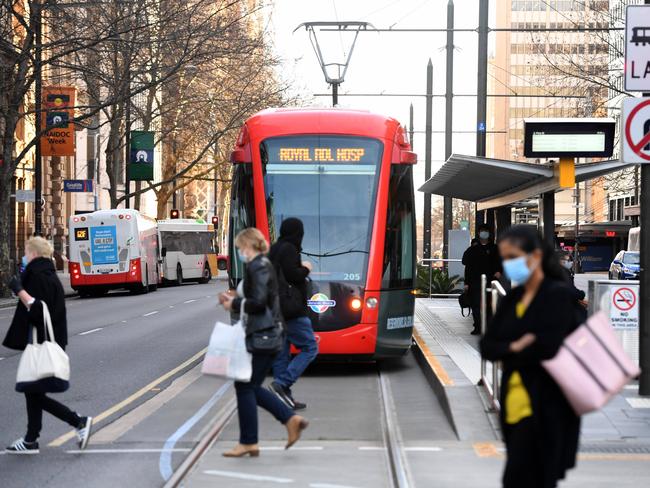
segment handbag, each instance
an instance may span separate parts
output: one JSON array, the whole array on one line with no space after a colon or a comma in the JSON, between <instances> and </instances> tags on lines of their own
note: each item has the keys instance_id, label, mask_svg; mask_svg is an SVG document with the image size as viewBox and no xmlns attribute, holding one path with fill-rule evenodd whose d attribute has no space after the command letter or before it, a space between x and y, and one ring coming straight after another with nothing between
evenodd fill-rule
<instances>
[{"instance_id":1,"label":"handbag","mask_svg":"<svg viewBox=\"0 0 650 488\"><path fill-rule=\"evenodd\" d=\"M458 297L459 307L460 305L461 310L461 314L463 317L467 317L470 315L471 311L471 304L468 293L464 290ZM467 308L468 310L467 315L463 312Z\"/></svg>"},{"instance_id":2,"label":"handbag","mask_svg":"<svg viewBox=\"0 0 650 488\"><path fill-rule=\"evenodd\" d=\"M249 316L244 311L244 299L240 309L241 320L246 331L246 345L247 351L251 353L270 354L278 354L284 347L285 337L284 324L280 318L275 318L270 308L267 305L263 318L256 320L255 327L251 327L249 323Z\"/></svg>"},{"instance_id":3,"label":"handbag","mask_svg":"<svg viewBox=\"0 0 650 488\"><path fill-rule=\"evenodd\" d=\"M285 319L288 320L299 317L304 316L305 314L306 301L301 291L294 285L287 281L281 266L275 266L278 283L278 292L282 314Z\"/></svg>"},{"instance_id":4,"label":"handbag","mask_svg":"<svg viewBox=\"0 0 650 488\"><path fill-rule=\"evenodd\" d=\"M542 366L554 379L577 414L581 415L601 408L613 397L621 391L627 382L640 374L640 369L625 353L613 330L605 313L601 311L593 315L582 325L566 337L555 357L549 360L542 361Z\"/></svg>"},{"instance_id":5,"label":"handbag","mask_svg":"<svg viewBox=\"0 0 650 488\"><path fill-rule=\"evenodd\" d=\"M202 364L202 373L242 382L249 382L252 374L252 355L247 351L246 342L246 335L241 320L232 325L225 324L221 322L216 323L211 335L207 351Z\"/></svg>"},{"instance_id":6,"label":"handbag","mask_svg":"<svg viewBox=\"0 0 650 488\"><path fill-rule=\"evenodd\" d=\"M35 326L31 326L31 337L21 356L18 367L15 387L16 391L26 393L56 393L66 391L69 387L70 369L69 358L62 348L55 342L51 317L47 305L44 301L40 301L43 310L44 340L40 345L37 341L37 331Z\"/></svg>"}]
</instances>

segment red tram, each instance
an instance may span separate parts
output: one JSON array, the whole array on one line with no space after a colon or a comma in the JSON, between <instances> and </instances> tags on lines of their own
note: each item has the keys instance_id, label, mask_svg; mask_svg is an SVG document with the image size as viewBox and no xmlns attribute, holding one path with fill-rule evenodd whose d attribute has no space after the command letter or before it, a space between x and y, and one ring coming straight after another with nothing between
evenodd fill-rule
<instances>
[{"instance_id":1,"label":"red tram","mask_svg":"<svg viewBox=\"0 0 650 488\"><path fill-rule=\"evenodd\" d=\"M340 109L269 109L261 112L247 120L242 128L231 158L234 165L230 213L230 284L234 287L241 278L243 269L235 251L234 238L243 227L256 226L273 243L276 239L282 220L288 217L299 217L305 225L302 258L313 263L312 280L313 295L309 297L308 304L321 355L366 357L374 359L402 355L410 348L413 324L415 264L415 228L413 170L417 157L412 151L404 129L395 119L363 111Z\"/></svg>"}]
</instances>

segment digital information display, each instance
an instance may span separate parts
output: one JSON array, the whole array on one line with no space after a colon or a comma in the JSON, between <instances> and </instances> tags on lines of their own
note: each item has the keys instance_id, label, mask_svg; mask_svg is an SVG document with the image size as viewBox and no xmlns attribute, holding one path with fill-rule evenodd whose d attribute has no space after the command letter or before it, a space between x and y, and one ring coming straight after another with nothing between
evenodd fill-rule
<instances>
[{"instance_id":1,"label":"digital information display","mask_svg":"<svg viewBox=\"0 0 650 488\"><path fill-rule=\"evenodd\" d=\"M533 152L551 152L559 155L564 153L579 152L601 152L605 150L605 133L601 132L593 134L561 134L538 132L532 133L532 148Z\"/></svg>"},{"instance_id":2,"label":"digital information display","mask_svg":"<svg viewBox=\"0 0 650 488\"><path fill-rule=\"evenodd\" d=\"M89 235L87 226L83 228L77 228L75 231L75 240L78 241L88 241L89 239Z\"/></svg>"},{"instance_id":3,"label":"digital information display","mask_svg":"<svg viewBox=\"0 0 650 488\"><path fill-rule=\"evenodd\" d=\"M589 157L597 157L604 158L611 157L613 152L615 128L615 121L611 119L599 118L581 119L539 119L524 119L524 156L528 158Z\"/></svg>"},{"instance_id":4,"label":"digital information display","mask_svg":"<svg viewBox=\"0 0 650 488\"><path fill-rule=\"evenodd\" d=\"M365 148L330 148L316 147L312 148L280 147L278 161L283 162L297 161L304 162L361 162L366 152Z\"/></svg>"},{"instance_id":5,"label":"digital information display","mask_svg":"<svg viewBox=\"0 0 650 488\"><path fill-rule=\"evenodd\" d=\"M341 164L376 164L380 161L382 152L382 143L377 140L363 137L318 135L280 137L268 139L262 143L262 147L266 162L273 164L292 163Z\"/></svg>"}]
</instances>

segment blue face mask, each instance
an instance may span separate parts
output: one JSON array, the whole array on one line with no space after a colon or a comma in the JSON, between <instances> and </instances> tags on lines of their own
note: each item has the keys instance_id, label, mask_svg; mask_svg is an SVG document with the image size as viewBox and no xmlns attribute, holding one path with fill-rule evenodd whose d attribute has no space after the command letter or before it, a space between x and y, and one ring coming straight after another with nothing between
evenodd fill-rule
<instances>
[{"instance_id":1,"label":"blue face mask","mask_svg":"<svg viewBox=\"0 0 650 488\"><path fill-rule=\"evenodd\" d=\"M28 264L27 257L24 255L21 260L21 266L24 268L26 268Z\"/></svg>"},{"instance_id":2,"label":"blue face mask","mask_svg":"<svg viewBox=\"0 0 650 488\"><path fill-rule=\"evenodd\" d=\"M243 263L247 263L248 261L248 257L242 253L243 252L239 249L237 249L237 253L240 261Z\"/></svg>"},{"instance_id":3,"label":"blue face mask","mask_svg":"<svg viewBox=\"0 0 650 488\"><path fill-rule=\"evenodd\" d=\"M490 233L486 231L481 231L479 234L479 238L483 240L488 240L490 236Z\"/></svg>"},{"instance_id":4,"label":"blue face mask","mask_svg":"<svg viewBox=\"0 0 650 488\"><path fill-rule=\"evenodd\" d=\"M508 279L517 283L518 284L523 284L527 282L532 272L528 266L526 261L528 256L522 256L517 258L506 260L503 263L504 273Z\"/></svg>"}]
</instances>

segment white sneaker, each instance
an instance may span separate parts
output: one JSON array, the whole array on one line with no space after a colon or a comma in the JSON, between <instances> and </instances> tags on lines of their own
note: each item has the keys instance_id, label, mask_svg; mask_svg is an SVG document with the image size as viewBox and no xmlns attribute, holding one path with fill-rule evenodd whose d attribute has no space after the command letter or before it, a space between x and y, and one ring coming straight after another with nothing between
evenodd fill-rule
<instances>
[{"instance_id":1,"label":"white sneaker","mask_svg":"<svg viewBox=\"0 0 650 488\"><path fill-rule=\"evenodd\" d=\"M86 416L88 417L83 417L80 426L76 430L76 434L79 441L79 449L85 449L92 433L92 429L93 417Z\"/></svg>"},{"instance_id":2,"label":"white sneaker","mask_svg":"<svg viewBox=\"0 0 650 488\"><path fill-rule=\"evenodd\" d=\"M20 438L12 443L10 446L6 447L5 451L7 454L20 455L27 455L38 454L40 453L39 446L38 442L28 442L24 441L24 438Z\"/></svg>"}]
</instances>

